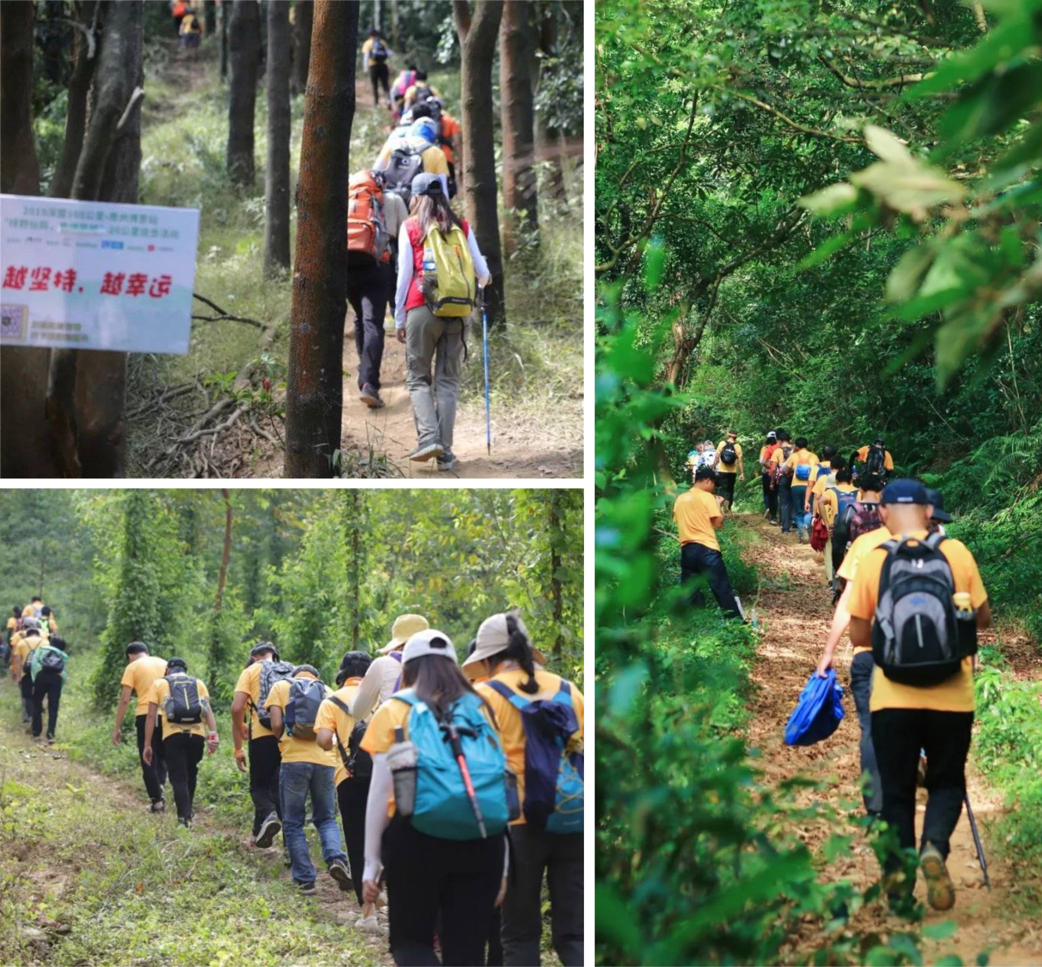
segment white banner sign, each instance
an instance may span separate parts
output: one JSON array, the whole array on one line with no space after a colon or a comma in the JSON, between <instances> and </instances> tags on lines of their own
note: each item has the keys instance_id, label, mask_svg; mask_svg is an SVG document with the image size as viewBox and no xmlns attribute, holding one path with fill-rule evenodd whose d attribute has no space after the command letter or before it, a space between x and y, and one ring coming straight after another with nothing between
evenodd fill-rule
<instances>
[{"instance_id":1,"label":"white banner sign","mask_svg":"<svg viewBox=\"0 0 1042 967\"><path fill-rule=\"evenodd\" d=\"M198 210L8 195L0 195L0 345L186 354L188 350L199 219Z\"/></svg>"}]
</instances>

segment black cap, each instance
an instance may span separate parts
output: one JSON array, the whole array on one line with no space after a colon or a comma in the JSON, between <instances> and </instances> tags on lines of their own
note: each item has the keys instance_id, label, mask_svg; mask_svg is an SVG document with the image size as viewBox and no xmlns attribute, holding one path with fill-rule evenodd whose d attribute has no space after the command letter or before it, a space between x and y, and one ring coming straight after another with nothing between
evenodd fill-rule
<instances>
[{"instance_id":1,"label":"black cap","mask_svg":"<svg viewBox=\"0 0 1042 967\"><path fill-rule=\"evenodd\" d=\"M943 496L939 490L929 488L926 490L928 501L933 508L932 520L943 523L949 523L953 521L951 515L944 510L943 501Z\"/></svg>"},{"instance_id":2,"label":"black cap","mask_svg":"<svg viewBox=\"0 0 1042 967\"><path fill-rule=\"evenodd\" d=\"M185 659L178 657L173 657L167 660L167 671L171 670L176 667L180 667L182 670L187 671L187 663Z\"/></svg>"},{"instance_id":3,"label":"black cap","mask_svg":"<svg viewBox=\"0 0 1042 967\"><path fill-rule=\"evenodd\" d=\"M256 658L260 654L268 651L272 652L275 661L279 661L280 657L276 648L271 641L260 642L251 649L250 658Z\"/></svg>"}]
</instances>

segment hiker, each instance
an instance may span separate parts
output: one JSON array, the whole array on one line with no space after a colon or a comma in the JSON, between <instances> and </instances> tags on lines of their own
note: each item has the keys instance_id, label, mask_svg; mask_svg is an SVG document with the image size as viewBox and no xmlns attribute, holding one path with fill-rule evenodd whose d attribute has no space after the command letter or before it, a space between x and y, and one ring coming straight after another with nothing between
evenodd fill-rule
<instances>
[{"instance_id":1,"label":"hiker","mask_svg":"<svg viewBox=\"0 0 1042 967\"><path fill-rule=\"evenodd\" d=\"M759 459L761 471L761 482L763 495L764 519L772 523L778 523L778 493L773 484L771 469L771 457L779 445L776 431L772 430L767 433L765 445L761 447Z\"/></svg>"},{"instance_id":2,"label":"hiker","mask_svg":"<svg viewBox=\"0 0 1042 967\"><path fill-rule=\"evenodd\" d=\"M25 605L22 610L23 612L23 617L38 617L40 611L44 605L40 596L33 596L29 604Z\"/></svg>"},{"instance_id":3,"label":"hiker","mask_svg":"<svg viewBox=\"0 0 1042 967\"><path fill-rule=\"evenodd\" d=\"M411 124L417 117L430 116L438 126L437 146L441 148L445 156L448 169L448 191L450 199L456 197L459 189L455 161L462 152L462 125L445 108L443 99L432 88L425 86L418 86L411 105L402 114L399 126Z\"/></svg>"},{"instance_id":4,"label":"hiker","mask_svg":"<svg viewBox=\"0 0 1042 967\"><path fill-rule=\"evenodd\" d=\"M7 619L5 630L6 637L0 646L0 659L2 659L2 666L6 668L10 663L12 648L12 639L20 628L22 611L20 606L16 605L12 607L12 616Z\"/></svg>"},{"instance_id":5,"label":"hiker","mask_svg":"<svg viewBox=\"0 0 1042 967\"><path fill-rule=\"evenodd\" d=\"M336 746L336 762L334 780L353 886L360 908L363 904L362 883L364 862L365 811L372 769L371 757L359 747L369 722L356 720L350 713L351 704L373 660L367 653L354 651L344 654L336 678L337 690L327 697L319 709L315 725L319 748L331 750ZM367 917L364 912L355 927L365 932L373 932L378 926L374 913Z\"/></svg>"},{"instance_id":6,"label":"hiker","mask_svg":"<svg viewBox=\"0 0 1042 967\"><path fill-rule=\"evenodd\" d=\"M384 172L374 170L360 172L350 177L348 196L348 268L347 297L355 316L355 341L358 358L358 385L361 401L370 408L382 408L385 404L380 395L380 372L384 347L384 320L394 281L400 229L408 214L405 204L397 194L385 191Z\"/></svg>"},{"instance_id":7,"label":"hiker","mask_svg":"<svg viewBox=\"0 0 1042 967\"><path fill-rule=\"evenodd\" d=\"M266 704L274 683L292 676L293 666L282 661L273 642L261 641L251 649L248 662L236 682L231 708L233 753L237 767L242 773L247 771L246 754L243 749L244 719L248 716L246 735L248 741L250 794L254 809L251 844L262 849L270 847L282 826L282 810L280 796L280 780L281 758L278 739L273 730Z\"/></svg>"},{"instance_id":8,"label":"hiker","mask_svg":"<svg viewBox=\"0 0 1042 967\"><path fill-rule=\"evenodd\" d=\"M842 515L847 519L858 495L858 489L853 485L851 472L847 465L845 458L837 454L830 459L830 474L819 476L813 491L818 494L813 513L815 517L820 518L828 529L828 537L824 551L825 574L827 583L834 594L834 601L838 594L835 572L845 550L845 538L842 542L843 546L838 552L833 540L837 516Z\"/></svg>"},{"instance_id":9,"label":"hiker","mask_svg":"<svg viewBox=\"0 0 1042 967\"><path fill-rule=\"evenodd\" d=\"M368 72L372 87L374 108L380 108L380 97L379 90L382 89L387 99L389 107L393 110L393 103L390 94L388 61L393 58L393 53L382 37L379 30L374 27L369 30L367 40L362 44L363 70Z\"/></svg>"},{"instance_id":10,"label":"hiker","mask_svg":"<svg viewBox=\"0 0 1042 967\"><path fill-rule=\"evenodd\" d=\"M42 723L43 701L47 699L48 715L46 738L47 744L54 744L61 693L66 676L67 648L64 639L56 635L44 641L33 650L30 668L33 695L32 738L39 739L42 733Z\"/></svg>"},{"instance_id":11,"label":"hiker","mask_svg":"<svg viewBox=\"0 0 1042 967\"><path fill-rule=\"evenodd\" d=\"M856 648L872 647L876 662L870 698L872 741L879 767L883 794L882 817L896 832L901 851L915 847L916 776L921 750L927 755L927 798L919 860L927 885L929 903L935 910L949 910L955 903L954 887L944 863L965 796L965 764L970 745L975 703L972 671L977 629L988 627L991 618L987 595L974 556L961 542L927 531L932 511L924 485L906 478L889 482L882 492L881 516L894 539L867 553L857 569L849 602L851 641ZM904 876L902 855L892 852L884 859L885 885L893 910L907 910L915 883Z\"/></svg>"},{"instance_id":12,"label":"hiker","mask_svg":"<svg viewBox=\"0 0 1042 967\"><path fill-rule=\"evenodd\" d=\"M490 677L475 689L492 707L510 768L517 777L521 814L510 826L513 866L502 912L503 961L504 965L540 965L542 921L542 886L545 873L549 889L552 945L564 967L583 964L584 919L583 831L583 696L574 684L544 669L545 659L533 646L522 620L514 613L492 615L479 626L475 648L463 665L465 674Z\"/></svg>"},{"instance_id":13,"label":"hiker","mask_svg":"<svg viewBox=\"0 0 1042 967\"><path fill-rule=\"evenodd\" d=\"M180 36L180 27L188 9L187 3L182 0L171 0L170 5L170 10L174 23L174 32L175 36Z\"/></svg>"},{"instance_id":14,"label":"hiker","mask_svg":"<svg viewBox=\"0 0 1042 967\"><path fill-rule=\"evenodd\" d=\"M856 451L856 456L858 464L858 475L876 474L885 480L886 476L894 471L894 463L890 451L885 448L883 437L877 437L872 444L863 446Z\"/></svg>"},{"instance_id":15,"label":"hiker","mask_svg":"<svg viewBox=\"0 0 1042 967\"><path fill-rule=\"evenodd\" d=\"M693 487L679 495L674 503L673 516L678 528L679 541L681 546L681 586L693 581L698 582L690 598L691 604L698 608L704 606L705 601L701 585L702 578L707 581L719 605L727 617L740 618L741 612L729 579L715 531L723 527L723 515L718 501L714 494L718 475L709 467L700 467L695 472Z\"/></svg>"},{"instance_id":16,"label":"hiker","mask_svg":"<svg viewBox=\"0 0 1042 967\"><path fill-rule=\"evenodd\" d=\"M399 195L406 204L410 203L413 180L421 174L437 175L442 181L443 190L447 197L449 192L449 169L445 154L438 145L439 125L431 116L431 108L425 104L416 106L413 112L415 119L407 128L398 130L389 136L373 168L384 173L386 191Z\"/></svg>"},{"instance_id":17,"label":"hiker","mask_svg":"<svg viewBox=\"0 0 1042 967\"><path fill-rule=\"evenodd\" d=\"M806 496L808 488L816 476L816 468L820 462L818 456L808 449L808 442L805 437L796 438L794 449L786 460L783 469L790 482L790 497L800 544L807 543L809 538L810 513L806 506Z\"/></svg>"},{"instance_id":18,"label":"hiker","mask_svg":"<svg viewBox=\"0 0 1042 967\"><path fill-rule=\"evenodd\" d=\"M700 442L696 444L695 448L689 451L685 460L685 467L691 474L693 483L695 470L700 466L700 460L704 444Z\"/></svg>"},{"instance_id":19,"label":"hiker","mask_svg":"<svg viewBox=\"0 0 1042 967\"><path fill-rule=\"evenodd\" d=\"M703 442L701 450L701 454L698 465L712 469L716 461L716 450L712 440L708 439Z\"/></svg>"},{"instance_id":20,"label":"hiker","mask_svg":"<svg viewBox=\"0 0 1042 967\"><path fill-rule=\"evenodd\" d=\"M391 639L378 651L379 655L369 666L350 706L350 715L358 721L370 719L373 712L399 688L402 675L402 649L411 635L430 627L426 618L417 614L401 614L392 623Z\"/></svg>"},{"instance_id":21,"label":"hiker","mask_svg":"<svg viewBox=\"0 0 1042 967\"><path fill-rule=\"evenodd\" d=\"M202 24L194 9L190 7L185 13L178 28L178 32L181 44L186 49L194 49L199 47L202 33Z\"/></svg>"},{"instance_id":22,"label":"hiker","mask_svg":"<svg viewBox=\"0 0 1042 967\"><path fill-rule=\"evenodd\" d=\"M435 458L438 471L451 471L457 462L452 449L464 340L464 319L476 305L475 281L484 288L492 279L470 226L450 209L441 176L423 174L413 180L410 217L403 223L399 240L399 264L395 318L397 339L406 345L407 381L419 443L408 458L422 463Z\"/></svg>"},{"instance_id":23,"label":"hiker","mask_svg":"<svg viewBox=\"0 0 1042 967\"><path fill-rule=\"evenodd\" d=\"M144 757L145 740L149 701L148 697L155 681L166 674L167 661L159 656L150 656L146 645L141 642L130 642L125 651L127 662L121 680L121 694L111 740L113 745L119 745L122 737L122 723L133 694L137 695L135 718L138 754L141 765L143 781L151 803L150 812L161 813L165 811L165 800L163 790L167 776L167 765L165 759L162 733L153 732L152 757L148 762Z\"/></svg>"},{"instance_id":24,"label":"hiker","mask_svg":"<svg viewBox=\"0 0 1042 967\"><path fill-rule=\"evenodd\" d=\"M59 631L58 623L50 607L42 604L37 610L37 617L40 625L41 633L48 635L53 635Z\"/></svg>"},{"instance_id":25,"label":"hiker","mask_svg":"<svg viewBox=\"0 0 1042 967\"><path fill-rule=\"evenodd\" d=\"M712 467L717 473L717 486L718 494L722 499L722 508L725 512L729 512L734 499L735 479L736 473L741 481L745 480L743 459L741 446L737 441L737 430L728 430L726 441L721 441L717 448L716 454Z\"/></svg>"},{"instance_id":26,"label":"hiker","mask_svg":"<svg viewBox=\"0 0 1042 967\"><path fill-rule=\"evenodd\" d=\"M33 652L47 638L41 634L38 621L35 617L23 618L23 631L13 648L12 657L12 678L19 686L23 710L23 724L29 725L33 719L34 701L30 665Z\"/></svg>"},{"instance_id":27,"label":"hiker","mask_svg":"<svg viewBox=\"0 0 1042 967\"><path fill-rule=\"evenodd\" d=\"M507 884L507 825L511 815L507 792L506 761L490 706L461 673L452 640L434 628L412 634L402 650L402 688L379 708L369 725L360 746L372 756L373 771L366 811L365 864L362 898L369 904L378 899L381 878L386 880L391 953L397 964L438 964L434 949L436 933L445 965L473 965L485 963L485 947L494 908L503 902Z\"/></svg>"},{"instance_id":28,"label":"hiker","mask_svg":"<svg viewBox=\"0 0 1042 967\"><path fill-rule=\"evenodd\" d=\"M936 489L927 488L927 497L932 510L928 528L931 533L935 532L946 535L945 525L952 522L953 518L944 508L942 492Z\"/></svg>"},{"instance_id":29,"label":"hiker","mask_svg":"<svg viewBox=\"0 0 1042 967\"><path fill-rule=\"evenodd\" d=\"M770 470L772 483L778 495L779 521L782 533L790 533L794 516L791 495L791 480L785 471L785 463L794 450L787 431L780 428L777 432L778 445L770 458Z\"/></svg>"},{"instance_id":30,"label":"hiker","mask_svg":"<svg viewBox=\"0 0 1042 967\"><path fill-rule=\"evenodd\" d=\"M282 801L283 836L290 857L292 879L304 896L316 894L316 871L311 859L304 829L307 801L310 795L312 821L319 834L322 856L328 872L343 892L351 891L353 886L336 818L337 805L334 777L336 758L332 752L318 746L315 728L319 707L328 696L329 690L321 681L317 669L306 663L293 668L291 678L280 679L272 685L266 704L273 734L279 738L281 761L279 784Z\"/></svg>"},{"instance_id":31,"label":"hiker","mask_svg":"<svg viewBox=\"0 0 1042 967\"><path fill-rule=\"evenodd\" d=\"M409 63L404 71L400 72L390 91L393 121L396 126L401 121L404 108L404 102L407 91L416 83L417 69L416 65Z\"/></svg>"},{"instance_id":32,"label":"hiker","mask_svg":"<svg viewBox=\"0 0 1042 967\"><path fill-rule=\"evenodd\" d=\"M155 679L148 694L148 708L142 757L146 764L151 765L154 759L153 745L157 716L161 719L163 752L175 801L179 823L189 829L195 816L193 806L199 766L205 748L211 756L219 747L219 737L206 686L201 680L190 676L185 658L173 657L168 660L164 675Z\"/></svg>"}]
</instances>

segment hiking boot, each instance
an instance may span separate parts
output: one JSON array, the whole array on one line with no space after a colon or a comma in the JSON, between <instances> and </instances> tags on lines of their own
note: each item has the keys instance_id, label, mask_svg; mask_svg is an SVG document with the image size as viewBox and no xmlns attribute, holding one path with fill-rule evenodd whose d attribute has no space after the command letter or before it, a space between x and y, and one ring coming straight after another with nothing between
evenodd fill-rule
<instances>
[{"instance_id":1,"label":"hiking boot","mask_svg":"<svg viewBox=\"0 0 1042 967\"><path fill-rule=\"evenodd\" d=\"M315 881L311 881L306 883L298 883L298 891L303 895L315 895L317 892Z\"/></svg>"},{"instance_id":2,"label":"hiking boot","mask_svg":"<svg viewBox=\"0 0 1042 967\"><path fill-rule=\"evenodd\" d=\"M328 871L330 875L337 883L341 892L350 892L354 890L354 885L347 866L343 859L334 859L328 866Z\"/></svg>"},{"instance_id":3,"label":"hiking boot","mask_svg":"<svg viewBox=\"0 0 1042 967\"><path fill-rule=\"evenodd\" d=\"M151 802L150 813L165 813L165 800L162 799Z\"/></svg>"},{"instance_id":4,"label":"hiking boot","mask_svg":"<svg viewBox=\"0 0 1042 967\"><path fill-rule=\"evenodd\" d=\"M922 850L920 857L920 865L927 883L927 898L929 903L935 910L944 911L951 909L955 902L955 895L954 886L947 870L944 858L938 849L932 843L927 843Z\"/></svg>"},{"instance_id":5,"label":"hiking boot","mask_svg":"<svg viewBox=\"0 0 1042 967\"><path fill-rule=\"evenodd\" d=\"M458 461L452 453L449 451L436 458L437 471L442 472L453 471L458 465Z\"/></svg>"},{"instance_id":6,"label":"hiking boot","mask_svg":"<svg viewBox=\"0 0 1042 967\"><path fill-rule=\"evenodd\" d=\"M271 847L275 837L281 829L281 823L278 818L276 813L270 813L263 823L256 838L256 847L264 849Z\"/></svg>"},{"instance_id":7,"label":"hiking boot","mask_svg":"<svg viewBox=\"0 0 1042 967\"><path fill-rule=\"evenodd\" d=\"M369 407L374 409L384 407L385 403L380 396L379 391L370 384L366 383L362 388L360 392L360 400Z\"/></svg>"},{"instance_id":8,"label":"hiking boot","mask_svg":"<svg viewBox=\"0 0 1042 967\"><path fill-rule=\"evenodd\" d=\"M443 447L439 444L429 444L429 445L418 447L408 454L408 459L412 461L421 462L426 462L433 458L441 456L444 452Z\"/></svg>"}]
</instances>

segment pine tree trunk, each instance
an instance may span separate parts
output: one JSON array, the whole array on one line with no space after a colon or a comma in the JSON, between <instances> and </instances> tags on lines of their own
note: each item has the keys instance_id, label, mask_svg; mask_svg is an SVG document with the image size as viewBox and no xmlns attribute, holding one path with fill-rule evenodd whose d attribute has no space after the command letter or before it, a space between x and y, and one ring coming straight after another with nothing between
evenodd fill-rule
<instances>
[{"instance_id":1,"label":"pine tree trunk","mask_svg":"<svg viewBox=\"0 0 1042 967\"><path fill-rule=\"evenodd\" d=\"M297 0L295 8L295 19L293 37L293 59L292 92L295 95L303 94L306 89L309 66L314 11L313 0Z\"/></svg>"},{"instance_id":2,"label":"pine tree trunk","mask_svg":"<svg viewBox=\"0 0 1042 967\"><path fill-rule=\"evenodd\" d=\"M265 195L266 209L264 263L265 274L269 276L288 270L290 263L290 138L291 121L289 92L290 44L288 16L290 0L268 0L268 50L267 93L268 112L267 127L267 162L265 174Z\"/></svg>"},{"instance_id":3,"label":"pine tree trunk","mask_svg":"<svg viewBox=\"0 0 1042 967\"><path fill-rule=\"evenodd\" d=\"M334 471L333 455L340 447L342 408L342 355L346 297L346 229L349 138L355 103L355 61L357 49L358 4L319 0L315 3L313 41L305 108L297 200L298 224L293 286L287 403L285 477L332 476Z\"/></svg>"},{"instance_id":4,"label":"pine tree trunk","mask_svg":"<svg viewBox=\"0 0 1042 967\"><path fill-rule=\"evenodd\" d=\"M225 507L225 528L221 562L219 570L217 591L215 600L214 611L219 615L222 609L224 592L226 584L230 555L233 521L233 509L230 496L230 491L222 488L221 492Z\"/></svg>"},{"instance_id":5,"label":"pine tree trunk","mask_svg":"<svg viewBox=\"0 0 1042 967\"><path fill-rule=\"evenodd\" d=\"M534 106L533 102L531 33L528 22L532 13L530 0L514 0L504 6L500 35L500 74L501 124L503 136L503 192L504 206L508 211L504 226L504 248L511 254L521 240L517 235L528 236L538 243L538 215L536 173L534 167Z\"/></svg>"},{"instance_id":6,"label":"pine tree trunk","mask_svg":"<svg viewBox=\"0 0 1042 967\"><path fill-rule=\"evenodd\" d=\"M205 0L204 7L204 17L205 35L210 38L215 34L217 22L217 9L216 0Z\"/></svg>"},{"instance_id":7,"label":"pine tree trunk","mask_svg":"<svg viewBox=\"0 0 1042 967\"><path fill-rule=\"evenodd\" d=\"M543 112L536 112L535 124L536 130L537 159L548 164L548 176L544 187L550 198L558 202L567 202L566 189L563 172L561 135L558 129L549 125ZM544 59L557 57L557 27L554 8L545 0L539 0L539 45ZM544 65L541 70L547 69Z\"/></svg>"},{"instance_id":8,"label":"pine tree trunk","mask_svg":"<svg viewBox=\"0 0 1042 967\"><path fill-rule=\"evenodd\" d=\"M489 326L506 322L503 258L499 234L497 180L496 176L492 90L492 70L496 41L503 11L503 0L475 0L473 14L468 0L453 0L453 12L461 47L461 88L463 139L463 158L466 215L475 233L478 244L488 264L492 281L486 292Z\"/></svg>"},{"instance_id":9,"label":"pine tree trunk","mask_svg":"<svg viewBox=\"0 0 1042 967\"><path fill-rule=\"evenodd\" d=\"M222 81L226 81L228 76L228 56L229 52L228 31L229 21L230 17L229 12L230 0L222 0L219 17L220 17L220 77Z\"/></svg>"},{"instance_id":10,"label":"pine tree trunk","mask_svg":"<svg viewBox=\"0 0 1042 967\"><path fill-rule=\"evenodd\" d=\"M243 186L251 186L255 178L254 147L254 122L260 39L259 12L257 0L234 0L228 32L231 75L229 114L229 132L227 148L227 170L232 183Z\"/></svg>"}]
</instances>

